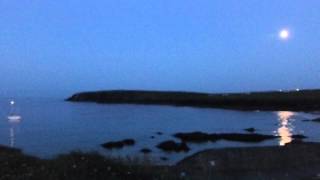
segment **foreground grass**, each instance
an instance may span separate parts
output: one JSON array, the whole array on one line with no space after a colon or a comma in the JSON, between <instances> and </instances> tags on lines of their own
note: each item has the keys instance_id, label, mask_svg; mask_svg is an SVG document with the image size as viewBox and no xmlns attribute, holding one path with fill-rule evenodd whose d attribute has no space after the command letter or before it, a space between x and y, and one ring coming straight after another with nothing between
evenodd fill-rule
<instances>
[{"instance_id":1,"label":"foreground grass","mask_svg":"<svg viewBox=\"0 0 320 180\"><path fill-rule=\"evenodd\" d=\"M92 153L72 152L68 154L62 155L50 160L44 160L34 157L22 154L20 150L2 147L0 149L0 180L26 180L28 179L37 180L100 180L111 179L109 180L136 179L147 180L158 179L156 180L165 179L178 179L180 178L173 173L169 172L169 167L161 166L151 166L150 164L143 162L107 158L97 153Z\"/></svg>"},{"instance_id":2,"label":"foreground grass","mask_svg":"<svg viewBox=\"0 0 320 180\"><path fill-rule=\"evenodd\" d=\"M0 180L164 180L179 179L188 180L235 179L279 179L284 180L307 179L320 179L320 143L295 143L281 147L274 146L270 147L233 148L215 149L200 152L186 158L173 166L159 166L137 160L126 160L107 158L96 153L92 153L72 152L68 154L60 155L53 159L45 160L23 154L20 150L0 146Z\"/></svg>"}]
</instances>

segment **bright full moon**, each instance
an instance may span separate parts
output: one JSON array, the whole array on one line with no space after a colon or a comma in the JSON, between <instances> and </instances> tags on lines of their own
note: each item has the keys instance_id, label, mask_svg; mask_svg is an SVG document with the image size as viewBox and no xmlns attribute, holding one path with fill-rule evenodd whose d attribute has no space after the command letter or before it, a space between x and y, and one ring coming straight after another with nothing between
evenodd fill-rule
<instances>
[{"instance_id":1,"label":"bright full moon","mask_svg":"<svg viewBox=\"0 0 320 180\"><path fill-rule=\"evenodd\" d=\"M289 38L290 34L290 32L286 29L284 29L279 32L279 37L283 40L287 40Z\"/></svg>"}]
</instances>

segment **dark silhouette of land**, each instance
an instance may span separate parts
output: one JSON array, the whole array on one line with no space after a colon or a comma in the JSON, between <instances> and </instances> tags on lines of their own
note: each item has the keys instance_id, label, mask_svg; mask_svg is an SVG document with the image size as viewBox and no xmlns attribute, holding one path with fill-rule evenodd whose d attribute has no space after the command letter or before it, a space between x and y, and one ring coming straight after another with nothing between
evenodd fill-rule
<instances>
[{"instance_id":1,"label":"dark silhouette of land","mask_svg":"<svg viewBox=\"0 0 320 180\"><path fill-rule=\"evenodd\" d=\"M320 155L319 151L320 147L318 143L305 143L297 141L283 146L277 146L237 148L232 148L214 149L202 151L184 159L176 164L177 169L183 169L187 174L189 179L267 179L286 179L290 180L299 179L318 179L320 175L319 173L320 165Z\"/></svg>"},{"instance_id":2,"label":"dark silhouette of land","mask_svg":"<svg viewBox=\"0 0 320 180\"><path fill-rule=\"evenodd\" d=\"M162 91L147 91L125 90L111 90L109 91L105 91L87 92L77 93L68 98L67 101L78 102L114 103L119 104L123 103L130 104L150 104L163 105L186 106L201 107L220 108L244 110L268 110L272 111L277 110L306 111L313 111L320 110L320 90L311 90L287 91L281 92L277 91L261 92L239 93L232 93L212 94L208 93L186 92Z\"/></svg>"},{"instance_id":3,"label":"dark silhouette of land","mask_svg":"<svg viewBox=\"0 0 320 180\"><path fill-rule=\"evenodd\" d=\"M116 159L105 157L96 153L70 152L72 153L60 155L52 159L42 159L24 154L21 150L0 146L0 179L13 180L90 180L98 180L111 179L116 180L121 179L136 180L149 180L156 179L160 180L187 179L193 180L208 179L286 179L290 180L301 179L316 179L319 177L320 161L320 144L316 143L305 143L301 142L287 145L282 147L276 146L265 147L229 148L206 150L195 154L171 166L160 165L156 165L146 161L131 161L127 159Z\"/></svg>"}]
</instances>

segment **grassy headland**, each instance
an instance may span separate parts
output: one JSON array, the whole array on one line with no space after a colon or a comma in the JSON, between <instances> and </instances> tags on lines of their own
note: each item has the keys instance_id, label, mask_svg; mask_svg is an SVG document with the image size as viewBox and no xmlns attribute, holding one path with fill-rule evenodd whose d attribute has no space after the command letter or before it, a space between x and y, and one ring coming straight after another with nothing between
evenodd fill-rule
<instances>
[{"instance_id":1,"label":"grassy headland","mask_svg":"<svg viewBox=\"0 0 320 180\"><path fill-rule=\"evenodd\" d=\"M205 107L220 108L246 110L268 110L275 111L280 110L303 111L313 111L320 110L320 90L310 90L288 91L281 92L277 91L263 92L239 93L234 93L212 94L208 93L186 92L160 91L146 91L124 90L111 90L109 91L105 91L87 92L77 93L68 98L67 101L80 102L114 103L121 104L119 103L134 104L146 104L169 105L182 106Z\"/></svg>"}]
</instances>

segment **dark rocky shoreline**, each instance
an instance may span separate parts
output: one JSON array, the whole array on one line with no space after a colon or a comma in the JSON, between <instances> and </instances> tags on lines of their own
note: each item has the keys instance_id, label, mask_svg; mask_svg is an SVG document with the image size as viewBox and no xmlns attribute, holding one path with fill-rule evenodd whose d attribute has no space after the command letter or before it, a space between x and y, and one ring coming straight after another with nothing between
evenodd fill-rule
<instances>
[{"instance_id":1,"label":"dark rocky shoreline","mask_svg":"<svg viewBox=\"0 0 320 180\"><path fill-rule=\"evenodd\" d=\"M60 155L52 159L46 160L24 154L21 150L17 149L0 146L0 179L13 180L36 180L40 179L55 180L95 180L110 179L117 180L124 179L157 180L184 179L275 179L288 179L292 180L299 179L315 179L319 178L320 166L320 143L310 143L296 142L282 147L276 146L263 147L233 148L214 149L202 151L184 159L173 166L160 166L142 162L108 158L95 153L72 152L68 154Z\"/></svg>"},{"instance_id":2,"label":"dark rocky shoreline","mask_svg":"<svg viewBox=\"0 0 320 180\"><path fill-rule=\"evenodd\" d=\"M179 169L183 169L189 176L190 179L291 179L320 179L320 143L306 143L297 141L283 146L256 147L238 148L232 148L214 149L202 151L184 159L176 164Z\"/></svg>"},{"instance_id":3,"label":"dark rocky shoreline","mask_svg":"<svg viewBox=\"0 0 320 180\"><path fill-rule=\"evenodd\" d=\"M194 131L192 132L181 132L173 134L172 136L180 140L180 142L176 142L172 140L168 140L160 142L156 147L164 151L169 152L188 152L190 149L187 143L199 143L216 142L221 140L238 142L247 143L257 143L268 140L279 138L279 136L274 135L260 134L251 132L247 133L209 133L198 131ZM120 149L126 146L133 146L137 142L133 139L125 139L118 141L111 141L101 144L102 147L109 150L116 149ZM290 136L295 140L301 140L307 138L307 137L301 134L295 134ZM152 152L147 150L149 148L144 148L140 151L147 154Z\"/></svg>"},{"instance_id":4,"label":"dark rocky shoreline","mask_svg":"<svg viewBox=\"0 0 320 180\"><path fill-rule=\"evenodd\" d=\"M200 107L219 108L245 110L266 110L275 111L279 110L302 111L315 111L320 110L320 90L310 90L288 91L281 92L277 91L263 92L239 93L232 93L214 94L208 93L186 92L162 91L147 91L125 90L111 90L109 91L105 91L87 92L77 93L66 99L67 101L78 102L114 103L119 104L123 103L128 104L151 104L164 105L185 106Z\"/></svg>"}]
</instances>

